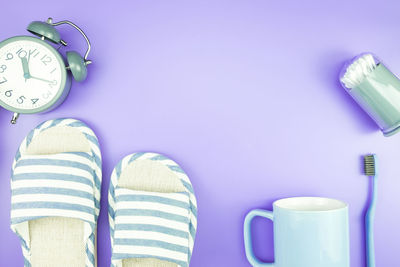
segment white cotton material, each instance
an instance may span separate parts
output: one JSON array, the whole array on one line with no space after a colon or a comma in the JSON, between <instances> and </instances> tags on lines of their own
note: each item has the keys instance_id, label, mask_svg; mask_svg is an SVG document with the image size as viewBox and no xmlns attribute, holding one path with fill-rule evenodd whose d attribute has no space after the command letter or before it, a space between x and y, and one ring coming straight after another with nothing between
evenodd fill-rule
<instances>
[{"instance_id":1,"label":"white cotton material","mask_svg":"<svg viewBox=\"0 0 400 267\"><path fill-rule=\"evenodd\" d=\"M377 65L374 58L372 54L365 54L350 64L347 68L344 74L340 79L344 86L349 89L353 88L357 86L367 77L374 71L377 66Z\"/></svg>"}]
</instances>

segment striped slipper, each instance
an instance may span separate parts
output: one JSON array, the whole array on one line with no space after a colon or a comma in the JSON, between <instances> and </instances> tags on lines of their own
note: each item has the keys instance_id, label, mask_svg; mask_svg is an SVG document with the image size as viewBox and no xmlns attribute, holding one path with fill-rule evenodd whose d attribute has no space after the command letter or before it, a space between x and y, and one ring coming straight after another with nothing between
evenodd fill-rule
<instances>
[{"instance_id":1,"label":"striped slipper","mask_svg":"<svg viewBox=\"0 0 400 267\"><path fill-rule=\"evenodd\" d=\"M181 168L173 161L161 155L153 153L136 153L123 158L114 169L111 178L109 193L109 218L112 249L112 266L121 266L126 267L135 266L148 267L161 266L165 267L189 266L195 238L197 223L197 213L196 200L190 180Z\"/></svg>"},{"instance_id":2,"label":"striped slipper","mask_svg":"<svg viewBox=\"0 0 400 267\"><path fill-rule=\"evenodd\" d=\"M12 168L11 188L12 192L11 207L11 228L20 239L24 258L24 266L52 267L57 266L96 266L96 229L100 203L101 169L101 156L98 141L93 131L80 121L72 119L57 119L44 122L31 131L21 144L15 158Z\"/></svg>"}]
</instances>

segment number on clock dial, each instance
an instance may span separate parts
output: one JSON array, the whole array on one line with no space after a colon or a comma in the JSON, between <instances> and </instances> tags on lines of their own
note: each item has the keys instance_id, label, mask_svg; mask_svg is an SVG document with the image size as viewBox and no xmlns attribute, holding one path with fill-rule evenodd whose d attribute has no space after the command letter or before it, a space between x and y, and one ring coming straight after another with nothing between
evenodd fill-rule
<instances>
[{"instance_id":1,"label":"number on clock dial","mask_svg":"<svg viewBox=\"0 0 400 267\"><path fill-rule=\"evenodd\" d=\"M24 96L20 96L17 100L18 103L21 104L23 103L26 97Z\"/></svg>"},{"instance_id":2,"label":"number on clock dial","mask_svg":"<svg viewBox=\"0 0 400 267\"><path fill-rule=\"evenodd\" d=\"M5 96L7 97L11 97L12 95L12 91L14 90L9 90L5 92Z\"/></svg>"},{"instance_id":3,"label":"number on clock dial","mask_svg":"<svg viewBox=\"0 0 400 267\"><path fill-rule=\"evenodd\" d=\"M26 51L21 48L15 53L17 54L19 58L24 58L28 55Z\"/></svg>"},{"instance_id":4,"label":"number on clock dial","mask_svg":"<svg viewBox=\"0 0 400 267\"><path fill-rule=\"evenodd\" d=\"M36 49L32 49L34 50L29 50L28 57L29 60L31 57L36 58L36 56L38 56L40 52Z\"/></svg>"},{"instance_id":5,"label":"number on clock dial","mask_svg":"<svg viewBox=\"0 0 400 267\"><path fill-rule=\"evenodd\" d=\"M9 53L7 53L5 61L6 59L8 61L13 59L13 54Z\"/></svg>"},{"instance_id":6,"label":"number on clock dial","mask_svg":"<svg viewBox=\"0 0 400 267\"><path fill-rule=\"evenodd\" d=\"M46 65L51 62L51 58L49 56L45 55L41 58L41 60L44 65Z\"/></svg>"},{"instance_id":7,"label":"number on clock dial","mask_svg":"<svg viewBox=\"0 0 400 267\"><path fill-rule=\"evenodd\" d=\"M5 65L1 65L0 68L0 73L4 73L4 72L7 68L7 66Z\"/></svg>"}]
</instances>

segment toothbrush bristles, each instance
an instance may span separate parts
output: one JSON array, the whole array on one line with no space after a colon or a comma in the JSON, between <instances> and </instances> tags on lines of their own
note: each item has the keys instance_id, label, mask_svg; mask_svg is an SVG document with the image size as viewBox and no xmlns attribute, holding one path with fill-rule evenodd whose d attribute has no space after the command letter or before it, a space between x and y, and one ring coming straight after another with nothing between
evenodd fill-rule
<instances>
[{"instance_id":1,"label":"toothbrush bristles","mask_svg":"<svg viewBox=\"0 0 400 267\"><path fill-rule=\"evenodd\" d=\"M364 171L365 175L370 176L374 176L375 174L375 159L374 155L371 154L369 155L364 156Z\"/></svg>"}]
</instances>

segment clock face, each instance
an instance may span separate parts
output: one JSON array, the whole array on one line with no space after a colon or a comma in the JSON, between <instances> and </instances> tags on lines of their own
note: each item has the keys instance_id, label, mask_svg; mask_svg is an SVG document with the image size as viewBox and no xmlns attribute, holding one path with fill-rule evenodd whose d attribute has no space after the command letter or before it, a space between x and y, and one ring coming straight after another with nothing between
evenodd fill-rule
<instances>
[{"instance_id":1,"label":"clock face","mask_svg":"<svg viewBox=\"0 0 400 267\"><path fill-rule=\"evenodd\" d=\"M65 65L59 53L50 45L39 39L31 37L13 37L0 44L0 103L6 108L18 113L31 113L43 111L51 106L60 96L65 87L66 77Z\"/></svg>"}]
</instances>

